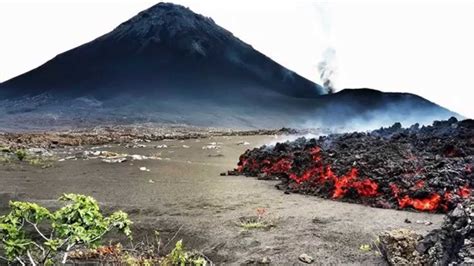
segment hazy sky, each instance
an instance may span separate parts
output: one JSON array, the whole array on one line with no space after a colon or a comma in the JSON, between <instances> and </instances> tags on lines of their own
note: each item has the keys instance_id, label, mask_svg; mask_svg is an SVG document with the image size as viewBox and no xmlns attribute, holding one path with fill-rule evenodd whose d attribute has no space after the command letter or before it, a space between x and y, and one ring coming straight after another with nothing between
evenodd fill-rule
<instances>
[{"instance_id":1,"label":"hazy sky","mask_svg":"<svg viewBox=\"0 0 474 266\"><path fill-rule=\"evenodd\" d=\"M331 64L336 69L335 82L337 88L369 87L385 91L401 91L415 93L469 117L474 117L474 38L473 34L474 20L474 1L413 1L334 1L288 0L177 0L172 2L190 7L194 11L213 18L218 24L231 31L238 37L281 64L314 81L319 82L318 64L327 48L335 49L335 57ZM89 41L109 31L138 12L158 2L145 0L61 0L53 1L29 0L0 0L0 81L4 81L40 65L60 53Z\"/></svg>"}]
</instances>

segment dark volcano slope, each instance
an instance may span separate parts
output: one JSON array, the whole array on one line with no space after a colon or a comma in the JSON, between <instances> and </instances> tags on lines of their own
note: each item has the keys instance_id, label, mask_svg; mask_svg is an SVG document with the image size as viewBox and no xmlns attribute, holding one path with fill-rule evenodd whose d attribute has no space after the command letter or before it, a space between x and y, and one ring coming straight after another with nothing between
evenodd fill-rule
<instances>
[{"instance_id":1,"label":"dark volcano slope","mask_svg":"<svg viewBox=\"0 0 474 266\"><path fill-rule=\"evenodd\" d=\"M131 19L123 23L111 32L93 41L59 55L38 68L10 80L0 85L0 90L6 92L8 96L32 95L49 92L57 96L90 96L100 99L107 99L119 95L127 95L150 94L162 96L179 96L202 97L230 95L238 95L243 88L258 90L267 90L291 97L314 97L323 93L323 89L319 86L276 63L216 24L212 19L196 14L184 7L172 4L160 3L140 13Z\"/></svg>"},{"instance_id":2,"label":"dark volcano slope","mask_svg":"<svg viewBox=\"0 0 474 266\"><path fill-rule=\"evenodd\" d=\"M83 45L59 55L43 65L22 75L0 84L0 129L30 128L74 125L81 126L109 123L157 122L170 123L184 123L202 126L218 126L246 128L272 128L285 126L298 127L318 126L341 127L364 123L374 123L375 127L399 121L409 124L417 122L430 123L435 119L446 119L455 114L420 97L411 94L385 93L373 90L345 90L335 94L325 95L325 89L276 63L216 24L210 19L179 5L160 3L142 12L120 25L111 32Z\"/></svg>"}]
</instances>

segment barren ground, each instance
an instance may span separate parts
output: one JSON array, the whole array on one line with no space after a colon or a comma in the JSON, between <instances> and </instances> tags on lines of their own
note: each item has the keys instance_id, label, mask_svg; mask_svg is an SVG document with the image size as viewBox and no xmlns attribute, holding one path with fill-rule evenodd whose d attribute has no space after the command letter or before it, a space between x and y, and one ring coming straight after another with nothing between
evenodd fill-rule
<instances>
[{"instance_id":1,"label":"barren ground","mask_svg":"<svg viewBox=\"0 0 474 266\"><path fill-rule=\"evenodd\" d=\"M313 256L318 263L331 264L384 264L383 259L374 251L365 252L359 249L361 245L371 243L380 231L398 228L410 228L422 234L440 226L442 215L381 209L294 194L288 195L274 188L275 181L260 181L253 178L218 175L234 168L240 154L248 148L275 141L274 136L233 136L181 141L177 140L146 143L147 148L127 148L116 146L100 149L131 154L150 155L161 153L162 160L129 161L116 164L108 164L97 160L70 160L55 163L54 167L45 169L20 163L0 164L0 212L4 212L8 200L12 198L35 201L53 207L54 201L60 194L67 192L81 193L93 196L107 209L121 209L129 213L135 224L136 241L143 239L146 234L155 230L162 232L164 244L177 233L166 249L171 248L176 240L182 239L187 247L201 251L216 263L239 264L262 260L266 256L276 265L299 264L298 257L302 252ZM269 219L275 224L274 228L246 230L238 225L239 218L256 215L256 208L265 208ZM221 157L209 157L209 154L216 154L216 150L202 150L210 142L222 142ZM157 149L151 147L160 144L168 144L168 149ZM236 145L240 140L250 142L248 146ZM432 221L432 225L419 224L415 221ZM140 171L139 167L147 167L150 171ZM413 222L405 223L405 218Z\"/></svg>"}]
</instances>

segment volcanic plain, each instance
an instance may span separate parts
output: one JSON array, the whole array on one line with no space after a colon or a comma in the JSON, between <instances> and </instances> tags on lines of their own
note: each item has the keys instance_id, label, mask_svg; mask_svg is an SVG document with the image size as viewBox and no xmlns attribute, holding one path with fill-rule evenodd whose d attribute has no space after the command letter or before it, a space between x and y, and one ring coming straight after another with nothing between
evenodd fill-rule
<instances>
[{"instance_id":1,"label":"volcanic plain","mask_svg":"<svg viewBox=\"0 0 474 266\"><path fill-rule=\"evenodd\" d=\"M277 265L300 264L299 256L306 253L319 263L346 264L386 264L377 250L366 250L382 231L407 227L422 235L440 226L444 216L427 212L405 211L376 208L298 194L287 194L274 188L279 181L266 181L243 176L221 176L228 170L236 167L240 155L248 149L296 137L287 134L223 135L202 134L183 139L176 138L157 141L124 142L120 144L88 145L55 148L49 164L4 160L0 164L0 214L5 212L9 200L15 199L32 201L54 208L56 200L62 193L78 193L94 196L106 211L121 210L128 212L134 223L134 241L141 241L156 231L160 231L164 244L163 253L168 252L180 238L187 247L200 251L215 263L237 264L270 263ZM256 218L266 223L260 228L249 229L242 223ZM41 153L46 151L38 149L31 152Z\"/></svg>"}]
</instances>

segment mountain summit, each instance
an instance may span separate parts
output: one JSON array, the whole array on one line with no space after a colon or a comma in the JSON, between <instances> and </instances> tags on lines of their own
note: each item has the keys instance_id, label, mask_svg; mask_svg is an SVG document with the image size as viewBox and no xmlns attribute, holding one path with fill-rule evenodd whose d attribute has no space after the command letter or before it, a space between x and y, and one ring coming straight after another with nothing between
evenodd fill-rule
<instances>
[{"instance_id":1,"label":"mountain summit","mask_svg":"<svg viewBox=\"0 0 474 266\"><path fill-rule=\"evenodd\" d=\"M431 123L433 119L445 119L455 114L416 95L395 93L384 93L372 90L346 90L333 94L326 94L325 89L280 65L237 38L230 32L217 25L212 19L195 13L185 7L168 3L159 3L118 26L112 31L90 42L60 54L40 67L0 84L0 124L4 128L33 127L37 126L41 128L54 126L144 122L182 123L207 126L274 128L283 126L300 127L310 127L321 126L336 127L365 123L371 123L378 126L399 121L408 123L419 122Z\"/></svg>"},{"instance_id":2,"label":"mountain summit","mask_svg":"<svg viewBox=\"0 0 474 266\"><path fill-rule=\"evenodd\" d=\"M166 96L175 96L178 90L181 97L212 96L216 93L226 96L233 95L241 95L242 90L267 91L293 97L313 97L324 92L321 87L274 62L234 36L228 31L215 24L213 20L197 14L182 6L169 3L159 3L118 26L117 28L93 41L61 54L38 68L6 82L0 85L1 90L9 90L15 96L28 94L32 95L49 92L63 96L88 96L104 99L124 94L134 96L145 93Z\"/></svg>"}]
</instances>

